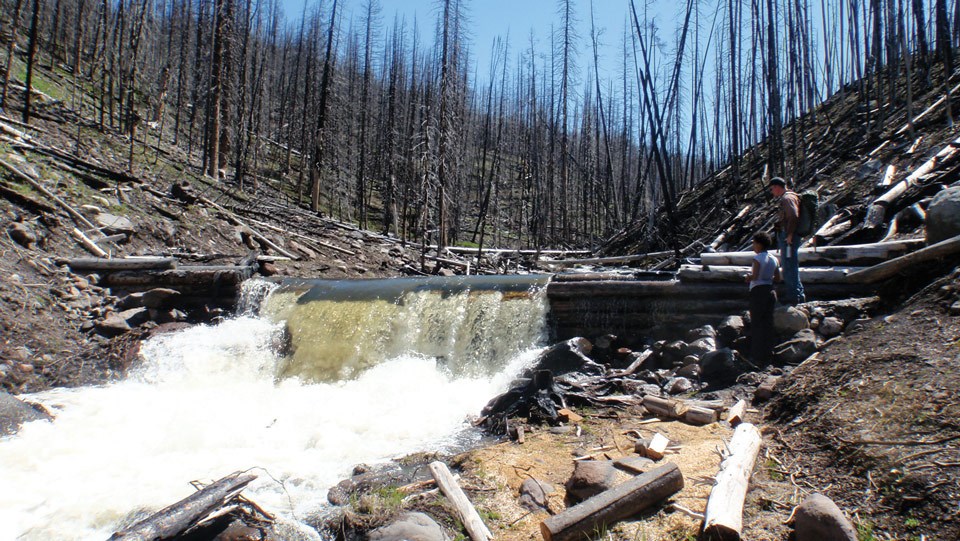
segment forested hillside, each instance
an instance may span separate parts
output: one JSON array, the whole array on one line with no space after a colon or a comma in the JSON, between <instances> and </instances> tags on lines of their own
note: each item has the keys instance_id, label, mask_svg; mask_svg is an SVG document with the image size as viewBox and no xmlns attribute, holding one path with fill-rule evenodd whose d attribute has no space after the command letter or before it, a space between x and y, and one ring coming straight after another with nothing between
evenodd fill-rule
<instances>
[{"instance_id":1,"label":"forested hillside","mask_svg":"<svg viewBox=\"0 0 960 541\"><path fill-rule=\"evenodd\" d=\"M552 42L543 44L517 34L489 44L470 41L470 10L485 9L481 3L438 0L435 21L392 18L376 0L348 6L341 0L306 2L301 17L290 20L277 0L3 0L3 110L29 124L31 116L55 115L75 126L74 150L96 147L97 132L111 132L129 138L129 166L137 175L135 156L156 153L160 140L184 152L191 166L247 192L278 189L287 203L413 240L520 247L589 246L664 209L669 228L655 231L668 245L678 193L724 170L723 182L736 186L745 177L779 174L806 182L819 172L806 128L834 122L811 111L837 90L852 94L865 140L877 135L897 107L904 106L908 118L917 93L946 93L947 80L930 67L940 63L953 73L953 48L960 37L960 2L872 0L829 3L716 1L679 3L675 23L653 20L642 3L624 2L623 28L599 28L573 17L573 0L558 1ZM41 107L24 86L43 93L35 67L48 66L68 90ZM618 59L620 77L603 78L597 66L601 57ZM490 73L476 74L477 50L491 49ZM577 66L581 50L594 62Z\"/></svg>"}]
</instances>

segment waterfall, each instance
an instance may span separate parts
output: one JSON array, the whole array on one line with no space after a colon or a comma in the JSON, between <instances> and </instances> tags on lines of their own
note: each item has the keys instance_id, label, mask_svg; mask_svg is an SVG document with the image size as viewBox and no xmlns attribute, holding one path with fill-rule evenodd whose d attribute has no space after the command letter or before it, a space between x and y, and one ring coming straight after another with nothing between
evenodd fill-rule
<instances>
[{"instance_id":1,"label":"waterfall","mask_svg":"<svg viewBox=\"0 0 960 541\"><path fill-rule=\"evenodd\" d=\"M377 462L423 450L456 450L476 442L479 435L464 421L504 388L538 354L547 307L540 281L509 285L399 281L391 284L302 284L300 288L282 286L264 303L262 316L244 315L213 326L200 326L151 338L142 345L142 364L124 380L107 386L54 390L20 397L44 405L54 413L55 420L26 423L17 435L0 440L0 539L105 539L136 509L155 511L193 493L190 480L210 481L237 470L251 469L260 476L244 493L290 521L309 522L326 507L326 489L348 474L354 463ZM370 293L379 288L393 296L391 302ZM335 332L317 332L312 327L339 329Z\"/></svg>"}]
</instances>

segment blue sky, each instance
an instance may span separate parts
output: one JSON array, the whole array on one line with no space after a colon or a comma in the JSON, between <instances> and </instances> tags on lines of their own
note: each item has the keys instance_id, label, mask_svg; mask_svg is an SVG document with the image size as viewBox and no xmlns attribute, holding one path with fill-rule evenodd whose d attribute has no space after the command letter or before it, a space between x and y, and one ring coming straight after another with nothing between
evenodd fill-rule
<instances>
[{"instance_id":1,"label":"blue sky","mask_svg":"<svg viewBox=\"0 0 960 541\"><path fill-rule=\"evenodd\" d=\"M478 64L476 73L481 80L487 77L491 47L495 38L510 36L511 53L510 64L514 66L519 50L528 48L531 30L540 51L548 50L551 25L559 26L558 0L465 0L468 14L472 57ZM619 77L620 45L625 19L629 9L629 0L594 0L594 18L596 27L602 30L600 41L601 78ZM411 22L416 18L425 39L429 39L441 6L439 0L381 0L381 22L388 27L397 13ZM580 35L580 70L592 68L590 40L590 0L574 0ZM671 35L675 10L683 3L677 0L656 0L648 4L649 11L666 35ZM366 0L340 0L344 17L343 29L349 26L349 17L363 17ZM289 20L297 20L302 12L304 0L282 0ZM641 10L645 0L637 0L637 8ZM318 0L307 0L312 6Z\"/></svg>"}]
</instances>

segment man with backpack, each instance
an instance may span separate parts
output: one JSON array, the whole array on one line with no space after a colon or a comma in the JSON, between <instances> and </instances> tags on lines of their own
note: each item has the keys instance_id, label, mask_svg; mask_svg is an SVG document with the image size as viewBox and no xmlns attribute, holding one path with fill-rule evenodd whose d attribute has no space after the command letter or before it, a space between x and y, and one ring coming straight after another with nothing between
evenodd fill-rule
<instances>
[{"instance_id":1,"label":"man with backpack","mask_svg":"<svg viewBox=\"0 0 960 541\"><path fill-rule=\"evenodd\" d=\"M801 224L801 197L795 192L788 190L786 181L780 177L773 177L767 185L773 197L779 198L778 215L776 226L778 247L780 251L780 260L785 288L785 294L781 300L782 304L793 305L805 302L804 289L799 276L799 249L802 243L802 232L798 230ZM810 222L809 216L805 222Z\"/></svg>"}]
</instances>

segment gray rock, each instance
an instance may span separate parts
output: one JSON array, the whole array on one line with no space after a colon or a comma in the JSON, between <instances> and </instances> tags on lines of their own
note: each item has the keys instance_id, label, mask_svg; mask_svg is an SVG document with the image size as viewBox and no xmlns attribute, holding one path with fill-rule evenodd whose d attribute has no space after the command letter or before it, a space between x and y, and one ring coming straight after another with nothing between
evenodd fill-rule
<instances>
[{"instance_id":1,"label":"gray rock","mask_svg":"<svg viewBox=\"0 0 960 541\"><path fill-rule=\"evenodd\" d=\"M699 356L691 354L686 355L681 361L681 366L687 366L693 364L699 363Z\"/></svg>"},{"instance_id":2,"label":"gray rock","mask_svg":"<svg viewBox=\"0 0 960 541\"><path fill-rule=\"evenodd\" d=\"M119 310L126 310L143 306L143 302L144 292L134 292L123 297L117 302L116 307Z\"/></svg>"},{"instance_id":3,"label":"gray rock","mask_svg":"<svg viewBox=\"0 0 960 541\"><path fill-rule=\"evenodd\" d=\"M702 372L700 365L696 363L691 363L693 364L688 364L678 369L675 374L679 377L683 378L694 379L698 379Z\"/></svg>"},{"instance_id":4,"label":"gray rock","mask_svg":"<svg viewBox=\"0 0 960 541\"><path fill-rule=\"evenodd\" d=\"M633 474L638 474L646 471L656 463L649 458L638 456L627 456L619 459L615 460L614 465L617 468Z\"/></svg>"},{"instance_id":5,"label":"gray rock","mask_svg":"<svg viewBox=\"0 0 960 541\"><path fill-rule=\"evenodd\" d=\"M809 321L806 315L800 310L792 306L778 306L774 312L774 324L775 332L782 336L792 336L801 330L809 328Z\"/></svg>"},{"instance_id":6,"label":"gray rock","mask_svg":"<svg viewBox=\"0 0 960 541\"><path fill-rule=\"evenodd\" d=\"M717 331L710 325L706 325L693 329L687 332L686 339L690 343L702 338L707 338L716 339L717 335Z\"/></svg>"},{"instance_id":7,"label":"gray rock","mask_svg":"<svg viewBox=\"0 0 960 541\"><path fill-rule=\"evenodd\" d=\"M801 362L817 351L817 345L816 336L811 329L804 329L795 334L791 339L777 346L774 350L774 361L779 364L796 364Z\"/></svg>"},{"instance_id":8,"label":"gray rock","mask_svg":"<svg viewBox=\"0 0 960 541\"><path fill-rule=\"evenodd\" d=\"M702 356L699 363L702 376L712 376L724 373L732 373L735 369L735 359L734 352L728 348L723 348L708 353Z\"/></svg>"},{"instance_id":9,"label":"gray rock","mask_svg":"<svg viewBox=\"0 0 960 541\"><path fill-rule=\"evenodd\" d=\"M96 330L105 336L111 337L120 335L130 331L131 328L124 318L116 313L111 313L102 320L96 323Z\"/></svg>"},{"instance_id":10,"label":"gray rock","mask_svg":"<svg viewBox=\"0 0 960 541\"><path fill-rule=\"evenodd\" d=\"M103 232L108 235L123 233L129 235L135 234L138 228L133 222L126 218L107 213L100 213L96 215L95 220L101 227Z\"/></svg>"},{"instance_id":11,"label":"gray rock","mask_svg":"<svg viewBox=\"0 0 960 541\"><path fill-rule=\"evenodd\" d=\"M863 180L875 176L883 165L878 159L872 159L861 165L857 172L857 176L858 180Z\"/></svg>"},{"instance_id":12,"label":"gray rock","mask_svg":"<svg viewBox=\"0 0 960 541\"><path fill-rule=\"evenodd\" d=\"M615 485L617 480L616 471L612 461L602 461L583 460L575 462L574 471L565 486L568 494L579 500L584 500L611 488Z\"/></svg>"},{"instance_id":13,"label":"gray rock","mask_svg":"<svg viewBox=\"0 0 960 541\"><path fill-rule=\"evenodd\" d=\"M714 338L707 338L701 338L689 343L683 352L687 355L693 355L699 357L706 353L716 350L716 342Z\"/></svg>"},{"instance_id":14,"label":"gray rock","mask_svg":"<svg viewBox=\"0 0 960 541\"><path fill-rule=\"evenodd\" d=\"M823 495L815 493L806 498L796 509L794 516L795 541L857 541L857 533L850 521L845 517L837 505L830 499Z\"/></svg>"},{"instance_id":15,"label":"gray rock","mask_svg":"<svg viewBox=\"0 0 960 541\"><path fill-rule=\"evenodd\" d=\"M727 316L720 324L717 329L717 337L720 344L729 345L743 334L745 326L742 316Z\"/></svg>"},{"instance_id":16,"label":"gray rock","mask_svg":"<svg viewBox=\"0 0 960 541\"><path fill-rule=\"evenodd\" d=\"M843 327L843 321L835 317L831 316L823 319L819 326L819 330L822 336L829 338L839 335L842 331Z\"/></svg>"},{"instance_id":17,"label":"gray rock","mask_svg":"<svg viewBox=\"0 0 960 541\"><path fill-rule=\"evenodd\" d=\"M52 419L52 417L40 406L27 403L8 393L0 391L0 436L7 436L15 434L23 423L37 420Z\"/></svg>"},{"instance_id":18,"label":"gray rock","mask_svg":"<svg viewBox=\"0 0 960 541\"><path fill-rule=\"evenodd\" d=\"M669 394L673 395L680 394L691 391L694 387L692 382L685 377L676 377L665 386L665 388Z\"/></svg>"},{"instance_id":19,"label":"gray rock","mask_svg":"<svg viewBox=\"0 0 960 541\"><path fill-rule=\"evenodd\" d=\"M438 523L424 513L413 512L402 515L398 520L388 525L378 528L370 532L366 538L370 541L447 541L447 537Z\"/></svg>"},{"instance_id":20,"label":"gray rock","mask_svg":"<svg viewBox=\"0 0 960 541\"><path fill-rule=\"evenodd\" d=\"M926 211L926 240L929 245L960 235L960 186L945 189L935 196Z\"/></svg>"},{"instance_id":21,"label":"gray rock","mask_svg":"<svg viewBox=\"0 0 960 541\"><path fill-rule=\"evenodd\" d=\"M851 334L859 332L865 329L867 324L870 322L870 318L859 318L854 320L848 324L845 330L845 334Z\"/></svg>"},{"instance_id":22,"label":"gray rock","mask_svg":"<svg viewBox=\"0 0 960 541\"><path fill-rule=\"evenodd\" d=\"M531 478L525 479L520 488L520 496L519 501L521 506L531 511L538 511L548 509L548 496L556 491L550 483Z\"/></svg>"},{"instance_id":23,"label":"gray rock","mask_svg":"<svg viewBox=\"0 0 960 541\"><path fill-rule=\"evenodd\" d=\"M166 288L155 288L143 293L142 298L142 306L147 308L158 309L168 308L172 307L181 295L180 291Z\"/></svg>"}]
</instances>

